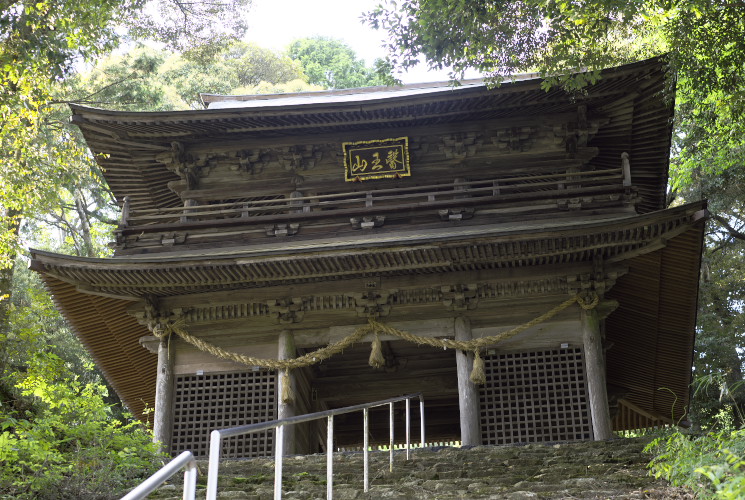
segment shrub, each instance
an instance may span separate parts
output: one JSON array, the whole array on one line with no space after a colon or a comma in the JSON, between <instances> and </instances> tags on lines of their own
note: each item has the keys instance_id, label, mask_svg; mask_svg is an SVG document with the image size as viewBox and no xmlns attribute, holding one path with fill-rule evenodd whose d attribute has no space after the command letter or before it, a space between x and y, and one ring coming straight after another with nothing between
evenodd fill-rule
<instances>
[{"instance_id":1,"label":"shrub","mask_svg":"<svg viewBox=\"0 0 745 500\"><path fill-rule=\"evenodd\" d=\"M149 432L135 420L123 421L113 417L112 409L105 403L106 389L102 385L82 382L75 376L51 377L55 363L54 354L44 353L39 359L40 364L31 367L16 385L23 397L35 399L34 408L21 411L0 407L0 498L27 499L100 499L117 498L133 487L159 467L161 458Z\"/></svg>"},{"instance_id":2,"label":"shrub","mask_svg":"<svg viewBox=\"0 0 745 500\"><path fill-rule=\"evenodd\" d=\"M655 455L649 466L653 475L670 481L673 485L691 488L700 498L737 499L745 498L745 429L733 429L725 415L721 414L720 419L724 424L721 430L701 435L695 435L677 431L670 432L653 440L645 450Z\"/></svg>"}]
</instances>

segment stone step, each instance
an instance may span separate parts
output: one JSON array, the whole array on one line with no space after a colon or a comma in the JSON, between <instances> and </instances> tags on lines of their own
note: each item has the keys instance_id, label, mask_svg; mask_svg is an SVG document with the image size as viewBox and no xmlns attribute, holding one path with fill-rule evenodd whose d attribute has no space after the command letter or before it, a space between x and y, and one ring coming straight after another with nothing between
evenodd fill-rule
<instances>
[{"instance_id":1,"label":"stone step","mask_svg":"<svg viewBox=\"0 0 745 500\"><path fill-rule=\"evenodd\" d=\"M341 452L334 455L333 496L339 500L378 499L447 499L610 498L694 498L685 491L669 487L663 482L648 475L646 466L650 457L642 452L649 439L638 438L596 442L583 442L513 446L482 446L470 448L438 447L412 450L411 459L406 461L404 451L395 451L393 472L389 467L388 452L370 452L370 492L363 492L363 454L359 452ZM226 460L221 463L218 493L220 499L267 500L273 498L274 465L273 458L242 460ZM283 467L283 499L326 499L326 455L310 455L286 457ZM163 500L180 499L181 483L175 477L173 483L165 485L150 497ZM205 498L207 461L199 461L198 498Z\"/></svg>"}]
</instances>

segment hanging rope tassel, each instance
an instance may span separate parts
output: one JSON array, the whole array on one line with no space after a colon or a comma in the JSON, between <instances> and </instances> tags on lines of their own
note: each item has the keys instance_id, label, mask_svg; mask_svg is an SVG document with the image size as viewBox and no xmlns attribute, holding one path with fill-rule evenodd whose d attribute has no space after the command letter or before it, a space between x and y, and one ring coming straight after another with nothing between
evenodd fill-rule
<instances>
[{"instance_id":1,"label":"hanging rope tassel","mask_svg":"<svg viewBox=\"0 0 745 500\"><path fill-rule=\"evenodd\" d=\"M469 378L471 382L477 385L481 385L485 384L486 380L484 362L480 355L480 352L477 348L474 352L473 368Z\"/></svg>"},{"instance_id":2,"label":"hanging rope tassel","mask_svg":"<svg viewBox=\"0 0 745 500\"><path fill-rule=\"evenodd\" d=\"M281 390L280 399L283 404L292 404L294 400L294 395L292 387L291 380L289 376L289 369L285 369L281 375Z\"/></svg>"},{"instance_id":3,"label":"hanging rope tassel","mask_svg":"<svg viewBox=\"0 0 745 500\"><path fill-rule=\"evenodd\" d=\"M385 360L384 356L382 352L382 346L381 342L377 333L375 333L375 337L371 343L371 351L369 359L369 365L377 369L381 368L385 366Z\"/></svg>"}]
</instances>

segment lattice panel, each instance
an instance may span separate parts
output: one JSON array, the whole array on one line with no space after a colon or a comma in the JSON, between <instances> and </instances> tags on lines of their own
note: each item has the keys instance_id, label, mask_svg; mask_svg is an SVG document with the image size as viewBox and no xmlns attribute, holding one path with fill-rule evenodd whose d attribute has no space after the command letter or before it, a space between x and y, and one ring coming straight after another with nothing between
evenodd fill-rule
<instances>
[{"instance_id":1,"label":"lattice panel","mask_svg":"<svg viewBox=\"0 0 745 500\"><path fill-rule=\"evenodd\" d=\"M482 436L484 444L497 445L526 442L565 441L592 439L591 419L585 379L584 356L581 347L568 349L498 354L485 357L486 384L480 387L480 397Z\"/></svg>"},{"instance_id":2,"label":"lattice panel","mask_svg":"<svg viewBox=\"0 0 745 500\"><path fill-rule=\"evenodd\" d=\"M210 432L215 429L219 429L262 422L276 418L275 390L276 378L274 373L266 371L253 371L198 375L177 376L174 409L174 426L172 444L172 452L176 454L189 449L197 457L208 457ZM222 457L235 458L268 456L272 454L273 430L223 439Z\"/></svg>"}]
</instances>

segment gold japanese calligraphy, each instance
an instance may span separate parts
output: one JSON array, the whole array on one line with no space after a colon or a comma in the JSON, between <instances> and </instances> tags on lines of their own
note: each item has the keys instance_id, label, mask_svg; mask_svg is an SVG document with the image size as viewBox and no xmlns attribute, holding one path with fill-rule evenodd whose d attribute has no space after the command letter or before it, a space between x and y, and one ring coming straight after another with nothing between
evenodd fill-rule
<instances>
[{"instance_id":1,"label":"gold japanese calligraphy","mask_svg":"<svg viewBox=\"0 0 745 500\"><path fill-rule=\"evenodd\" d=\"M345 180L351 182L387 178L399 178L411 175L409 162L408 137L393 138L368 141L346 142L342 144L344 156Z\"/></svg>"}]
</instances>

